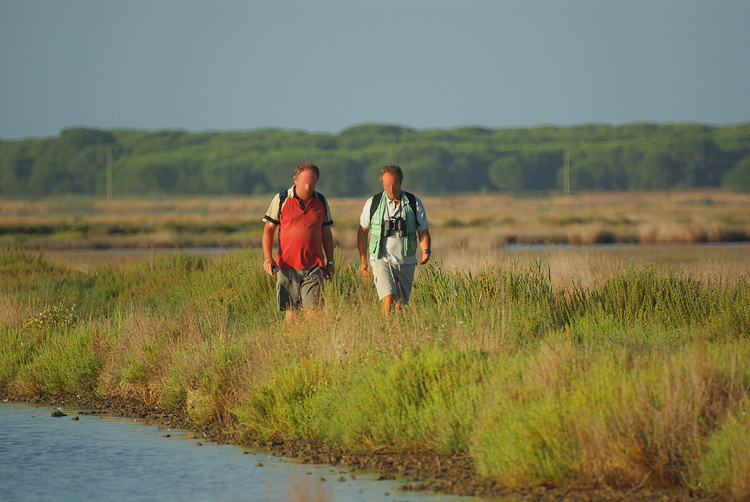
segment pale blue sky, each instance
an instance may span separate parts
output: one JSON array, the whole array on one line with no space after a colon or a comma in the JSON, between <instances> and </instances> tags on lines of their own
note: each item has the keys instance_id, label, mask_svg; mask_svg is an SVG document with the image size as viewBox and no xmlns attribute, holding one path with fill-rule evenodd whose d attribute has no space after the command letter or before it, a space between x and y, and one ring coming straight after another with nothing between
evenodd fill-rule
<instances>
[{"instance_id":1,"label":"pale blue sky","mask_svg":"<svg viewBox=\"0 0 750 502\"><path fill-rule=\"evenodd\" d=\"M616 125L635 121L728 124L750 121L750 0L323 0L237 1L212 0L0 0L0 139L57 135L60 129L77 125L101 128L243 130L270 127L334 133L363 122L397 124L420 129L466 126L501 127L580 124L598 122Z\"/></svg>"}]
</instances>

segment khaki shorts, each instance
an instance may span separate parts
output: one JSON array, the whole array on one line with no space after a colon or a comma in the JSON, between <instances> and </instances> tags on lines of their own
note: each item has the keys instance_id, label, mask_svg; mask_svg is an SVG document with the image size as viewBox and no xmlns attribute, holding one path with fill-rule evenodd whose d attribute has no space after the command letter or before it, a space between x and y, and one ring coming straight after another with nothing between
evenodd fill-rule
<instances>
[{"instance_id":1,"label":"khaki shorts","mask_svg":"<svg viewBox=\"0 0 750 502\"><path fill-rule=\"evenodd\" d=\"M370 260L374 281L380 301L385 297L391 295L395 296L394 301L403 305L407 304L409 300L412 288L416 266L415 264L403 265L397 265L391 264L382 260Z\"/></svg>"},{"instance_id":2,"label":"khaki shorts","mask_svg":"<svg viewBox=\"0 0 750 502\"><path fill-rule=\"evenodd\" d=\"M316 267L311 269L282 269L277 272L277 302L279 311L292 310L302 307L306 309L316 309L322 306L323 300L322 295L325 276L325 269L321 267Z\"/></svg>"}]
</instances>

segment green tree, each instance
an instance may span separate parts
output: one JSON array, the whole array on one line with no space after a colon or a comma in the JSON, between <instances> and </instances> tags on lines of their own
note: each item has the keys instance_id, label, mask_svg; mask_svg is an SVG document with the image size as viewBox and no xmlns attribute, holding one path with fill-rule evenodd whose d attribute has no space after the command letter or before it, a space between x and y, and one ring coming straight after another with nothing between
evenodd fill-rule
<instances>
[{"instance_id":1,"label":"green tree","mask_svg":"<svg viewBox=\"0 0 750 502\"><path fill-rule=\"evenodd\" d=\"M320 192L329 197L343 197L357 195L363 195L362 177L363 173L363 166L354 159L343 155L337 156L327 156L320 162L319 166L321 173L321 177L317 187Z\"/></svg>"},{"instance_id":2,"label":"green tree","mask_svg":"<svg viewBox=\"0 0 750 502\"><path fill-rule=\"evenodd\" d=\"M630 188L653 190L663 190L675 187L684 177L684 175L680 165L669 151L656 150L646 154L643 160L634 172L633 172L629 181Z\"/></svg>"},{"instance_id":3,"label":"green tree","mask_svg":"<svg viewBox=\"0 0 750 502\"><path fill-rule=\"evenodd\" d=\"M719 186L726 164L722 159L722 153L711 139L704 136L689 141L685 141L681 146L678 157L679 161L683 166L683 179L677 184L685 187Z\"/></svg>"},{"instance_id":4,"label":"green tree","mask_svg":"<svg viewBox=\"0 0 750 502\"><path fill-rule=\"evenodd\" d=\"M513 192L521 190L524 184L523 167L516 155L507 155L495 161L489 166L488 173L488 177L491 183L498 189L502 191Z\"/></svg>"},{"instance_id":5,"label":"green tree","mask_svg":"<svg viewBox=\"0 0 750 502\"><path fill-rule=\"evenodd\" d=\"M723 186L737 192L750 193L750 155L747 155L740 160L733 168L724 175L722 182Z\"/></svg>"},{"instance_id":6,"label":"green tree","mask_svg":"<svg viewBox=\"0 0 750 502\"><path fill-rule=\"evenodd\" d=\"M548 190L556 187L557 181L557 173L563 164L563 150L558 151L535 151L523 152L520 156L520 160L523 167L522 188L526 190Z\"/></svg>"},{"instance_id":7,"label":"green tree","mask_svg":"<svg viewBox=\"0 0 750 502\"><path fill-rule=\"evenodd\" d=\"M400 143L412 136L415 131L411 129L399 126L391 125L366 124L349 128L341 132L337 138L337 143L341 148L348 149L358 149L377 144L387 144Z\"/></svg>"},{"instance_id":8,"label":"green tree","mask_svg":"<svg viewBox=\"0 0 750 502\"><path fill-rule=\"evenodd\" d=\"M623 170L618 152L614 151L594 151L589 153L583 152L571 159L570 174L570 182L572 190L621 190L627 188L627 181ZM562 180L558 179L558 185L562 186ZM559 179L562 175L562 170L558 174Z\"/></svg>"},{"instance_id":9,"label":"green tree","mask_svg":"<svg viewBox=\"0 0 750 502\"><path fill-rule=\"evenodd\" d=\"M1 150L2 154L0 157L0 195L14 195L12 196L25 195L28 193L28 182L35 160L26 145L18 143L14 143Z\"/></svg>"},{"instance_id":10,"label":"green tree","mask_svg":"<svg viewBox=\"0 0 750 502\"><path fill-rule=\"evenodd\" d=\"M662 125L645 123L613 127L603 124L562 127L495 129L468 127L419 131L395 125L365 124L349 128L337 135L273 129L246 131L193 133L177 130L150 131L118 130L106 131L81 127L63 129L57 138L0 142L0 194L6 196L40 196L69 193L105 193L107 150L112 151L116 195L136 193L271 193L289 187L294 167L301 161L312 161L322 168L320 190L332 196L361 196L379 191L378 172L384 164L399 163L407 175L405 189L421 193L470 192L480 190L549 190L562 186L563 150L571 150L571 182L574 189L602 190L687 188L741 183L734 171L739 161L750 154L750 124L720 127L689 124Z\"/></svg>"},{"instance_id":11,"label":"green tree","mask_svg":"<svg viewBox=\"0 0 750 502\"><path fill-rule=\"evenodd\" d=\"M75 151L82 150L93 145L112 144L116 141L114 136L109 132L96 129L89 129L81 127L65 129L61 131L59 140L64 149Z\"/></svg>"}]
</instances>

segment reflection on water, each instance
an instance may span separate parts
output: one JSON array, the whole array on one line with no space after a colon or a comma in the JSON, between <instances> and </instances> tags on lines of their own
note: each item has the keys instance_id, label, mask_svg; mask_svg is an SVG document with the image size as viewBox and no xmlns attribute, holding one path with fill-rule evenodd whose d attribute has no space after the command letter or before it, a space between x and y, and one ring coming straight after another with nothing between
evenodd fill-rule
<instances>
[{"instance_id":1,"label":"reflection on water","mask_svg":"<svg viewBox=\"0 0 750 502\"><path fill-rule=\"evenodd\" d=\"M234 445L198 444L188 432L164 429L129 419L76 414L69 410L63 410L68 416L56 418L50 416L54 408L15 403L0 403L0 501L49 501L72 500L123 501L283 501L287 500L352 501L384 501L397 500L451 502L491 499L439 495L427 492L398 492L399 481L376 481L374 473L357 473L355 480L345 469L297 464L294 460L275 457L263 451L250 451Z\"/></svg>"}]
</instances>

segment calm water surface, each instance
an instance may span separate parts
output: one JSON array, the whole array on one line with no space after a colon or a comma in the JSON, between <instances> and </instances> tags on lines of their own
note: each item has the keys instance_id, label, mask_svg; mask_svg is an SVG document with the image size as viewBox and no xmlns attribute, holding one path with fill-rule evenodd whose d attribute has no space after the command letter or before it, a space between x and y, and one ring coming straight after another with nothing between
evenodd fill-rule
<instances>
[{"instance_id":1,"label":"calm water surface","mask_svg":"<svg viewBox=\"0 0 750 502\"><path fill-rule=\"evenodd\" d=\"M90 415L76 415L73 409L61 408L69 416L56 418L49 416L55 408L16 403L0 403L0 501L54 501L67 500L90 501L298 501L399 501L470 502L504 499L448 496L425 492L400 492L397 487L405 481L376 481L375 473L356 473L354 481L348 471L340 468L296 464L293 460L276 457L262 451L248 450L238 446L204 443L199 447L190 432L166 429L128 419Z\"/></svg>"}]
</instances>

